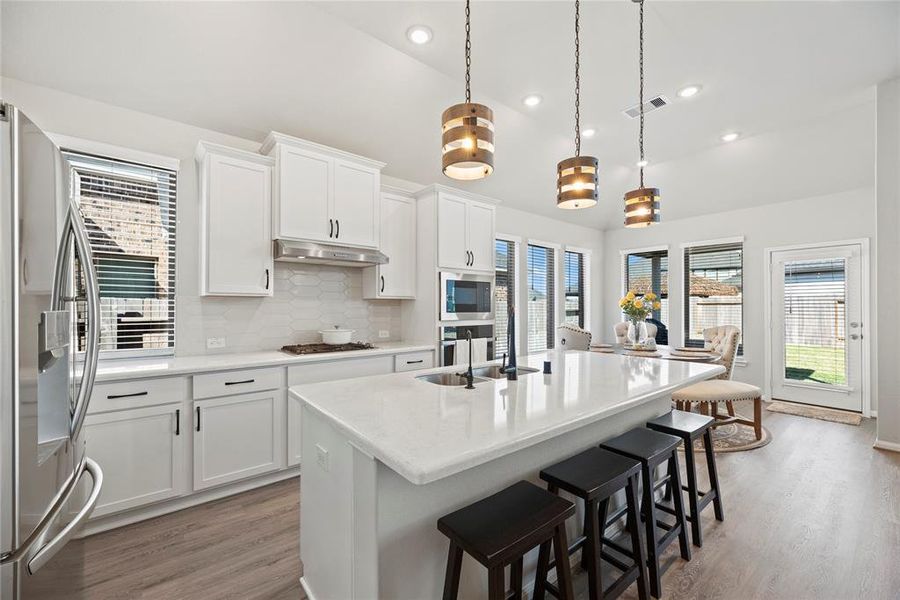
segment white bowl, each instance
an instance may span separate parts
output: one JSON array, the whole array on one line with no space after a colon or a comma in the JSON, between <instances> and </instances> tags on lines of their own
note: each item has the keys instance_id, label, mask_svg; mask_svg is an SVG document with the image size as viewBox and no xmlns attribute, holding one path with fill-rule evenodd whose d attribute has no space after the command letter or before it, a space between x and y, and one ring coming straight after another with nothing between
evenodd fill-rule
<instances>
[{"instance_id":1,"label":"white bowl","mask_svg":"<svg viewBox=\"0 0 900 600\"><path fill-rule=\"evenodd\" d=\"M355 330L343 329L336 327L334 329L318 331L322 337L323 343L333 345L346 344L351 342L351 337Z\"/></svg>"}]
</instances>

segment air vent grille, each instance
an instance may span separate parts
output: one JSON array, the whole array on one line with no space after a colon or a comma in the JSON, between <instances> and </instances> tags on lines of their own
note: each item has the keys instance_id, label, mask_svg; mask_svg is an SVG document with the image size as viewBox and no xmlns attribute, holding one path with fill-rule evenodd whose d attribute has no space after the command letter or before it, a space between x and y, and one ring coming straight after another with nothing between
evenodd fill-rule
<instances>
[{"instance_id":1,"label":"air vent grille","mask_svg":"<svg viewBox=\"0 0 900 600\"><path fill-rule=\"evenodd\" d=\"M645 102L644 107L644 112L645 114L668 105L670 101L663 95L658 95ZM623 113L630 118L637 118L640 114L640 105L637 104L624 110Z\"/></svg>"}]
</instances>

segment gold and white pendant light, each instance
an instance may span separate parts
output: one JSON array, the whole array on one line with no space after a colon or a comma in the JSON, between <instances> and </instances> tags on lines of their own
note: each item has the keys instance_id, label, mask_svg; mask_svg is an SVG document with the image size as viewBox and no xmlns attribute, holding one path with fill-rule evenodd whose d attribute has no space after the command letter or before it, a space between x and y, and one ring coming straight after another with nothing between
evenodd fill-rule
<instances>
[{"instance_id":1,"label":"gold and white pendant light","mask_svg":"<svg viewBox=\"0 0 900 600\"><path fill-rule=\"evenodd\" d=\"M648 227L660 221L660 193L658 188L645 187L644 180L644 167L647 163L644 152L644 51L644 7L643 0L633 0L639 4L639 77L640 81L639 92L640 121L639 144L640 159L639 163L640 181L639 188L626 192L624 196L625 210L624 225L629 228Z\"/></svg>"},{"instance_id":2,"label":"gold and white pendant light","mask_svg":"<svg viewBox=\"0 0 900 600\"><path fill-rule=\"evenodd\" d=\"M580 156L580 150L582 133L580 126L580 40L579 24L580 8L579 0L575 1L575 156L559 162L557 168L557 207L564 209L579 209L591 207L597 204L598 198L598 160L591 156Z\"/></svg>"},{"instance_id":3,"label":"gold and white pendant light","mask_svg":"<svg viewBox=\"0 0 900 600\"><path fill-rule=\"evenodd\" d=\"M494 137L493 113L491 109L484 105L471 102L470 81L471 52L470 29L470 2L466 0L465 14L466 18L465 30L466 34L465 55L466 67L465 92L465 102L451 106L442 113L442 167L444 175L457 180L475 180L485 178L493 172Z\"/></svg>"}]
</instances>

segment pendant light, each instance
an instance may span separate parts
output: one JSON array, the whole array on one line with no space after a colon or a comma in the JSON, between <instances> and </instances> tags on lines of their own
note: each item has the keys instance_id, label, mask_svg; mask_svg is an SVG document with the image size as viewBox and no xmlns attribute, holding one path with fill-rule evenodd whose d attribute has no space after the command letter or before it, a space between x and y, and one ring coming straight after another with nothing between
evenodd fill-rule
<instances>
[{"instance_id":1,"label":"pendant light","mask_svg":"<svg viewBox=\"0 0 900 600\"><path fill-rule=\"evenodd\" d=\"M465 81L465 102L451 106L442 113L442 163L443 173L448 177L459 180L474 180L488 177L493 171L494 136L493 115L492 109L484 105L471 102L470 83L471 50L470 31L470 2L466 0L465 15L466 19L465 30L466 34L465 53L466 72Z\"/></svg>"},{"instance_id":2,"label":"pendant light","mask_svg":"<svg viewBox=\"0 0 900 600\"><path fill-rule=\"evenodd\" d=\"M624 223L626 228L648 227L660 221L660 193L658 188L649 188L644 186L644 167L646 163L644 151L644 54L643 46L644 38L644 7L643 0L635 0L639 5L639 92L640 130L639 134L640 170L640 188L626 192L624 196L625 208L625 216Z\"/></svg>"},{"instance_id":3,"label":"pendant light","mask_svg":"<svg viewBox=\"0 0 900 600\"><path fill-rule=\"evenodd\" d=\"M581 138L580 119L580 46L579 25L580 7L579 0L575 1L575 156L559 162L557 168L557 207L564 209L578 209L591 207L597 204L598 196L598 160L594 157L580 155Z\"/></svg>"}]
</instances>

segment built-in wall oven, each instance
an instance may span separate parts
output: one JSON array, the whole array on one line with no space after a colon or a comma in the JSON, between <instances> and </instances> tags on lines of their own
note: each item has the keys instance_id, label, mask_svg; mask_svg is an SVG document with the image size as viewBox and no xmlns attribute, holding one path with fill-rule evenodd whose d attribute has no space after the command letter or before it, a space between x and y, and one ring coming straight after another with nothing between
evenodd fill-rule
<instances>
[{"instance_id":1,"label":"built-in wall oven","mask_svg":"<svg viewBox=\"0 0 900 600\"><path fill-rule=\"evenodd\" d=\"M470 320L494 320L494 277L490 275L477 275L446 272L442 272L440 276L440 321Z\"/></svg>"},{"instance_id":2,"label":"built-in wall oven","mask_svg":"<svg viewBox=\"0 0 900 600\"><path fill-rule=\"evenodd\" d=\"M457 364L464 364L467 360L467 356L457 356L458 348L456 341L467 340L467 333L471 332L474 347L484 348L484 354L479 360L478 353L475 354L475 363L484 360L492 360L494 356L494 324L491 322L478 324L460 325L445 325L439 328L440 343L440 365L445 366Z\"/></svg>"}]
</instances>

